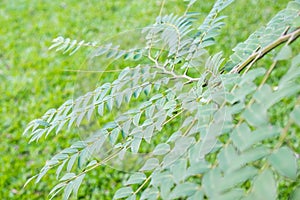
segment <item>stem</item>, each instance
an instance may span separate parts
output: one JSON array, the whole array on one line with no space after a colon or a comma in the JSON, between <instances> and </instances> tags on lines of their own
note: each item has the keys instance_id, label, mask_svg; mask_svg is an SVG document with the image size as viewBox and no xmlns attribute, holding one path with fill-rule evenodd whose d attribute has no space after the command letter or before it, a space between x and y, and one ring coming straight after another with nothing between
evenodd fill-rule
<instances>
[{"instance_id":1,"label":"stem","mask_svg":"<svg viewBox=\"0 0 300 200\"><path fill-rule=\"evenodd\" d=\"M276 40L264 48L259 51L254 52L254 53L247 58L244 62L239 65L235 66L230 72L231 73L238 73L244 69L244 68L250 64L252 65L253 64L252 61L254 60L256 61L260 59L269 52L280 45L285 42L291 43L297 39L300 35L300 28L299 28L294 31L288 34L284 34L281 36Z\"/></svg>"}]
</instances>

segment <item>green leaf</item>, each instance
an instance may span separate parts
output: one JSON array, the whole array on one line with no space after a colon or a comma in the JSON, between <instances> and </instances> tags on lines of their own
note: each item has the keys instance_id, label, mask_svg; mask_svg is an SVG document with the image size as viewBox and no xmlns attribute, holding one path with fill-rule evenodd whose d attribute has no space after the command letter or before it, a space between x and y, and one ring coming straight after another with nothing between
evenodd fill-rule
<instances>
[{"instance_id":1,"label":"green leaf","mask_svg":"<svg viewBox=\"0 0 300 200\"><path fill-rule=\"evenodd\" d=\"M61 183L63 181L69 180L77 176L76 175L75 173L67 173L60 179Z\"/></svg>"},{"instance_id":2,"label":"green leaf","mask_svg":"<svg viewBox=\"0 0 300 200\"><path fill-rule=\"evenodd\" d=\"M164 157L163 162L163 168L164 168L175 162L177 159L185 153L186 153L188 148L194 143L195 143L195 139L192 137L182 137L176 140L174 148Z\"/></svg>"},{"instance_id":3,"label":"green leaf","mask_svg":"<svg viewBox=\"0 0 300 200\"><path fill-rule=\"evenodd\" d=\"M289 198L289 200L299 200L300 198L300 187L298 186L291 194Z\"/></svg>"},{"instance_id":4,"label":"green leaf","mask_svg":"<svg viewBox=\"0 0 300 200\"><path fill-rule=\"evenodd\" d=\"M232 190L231 190L225 193L218 195L214 196L213 199L216 200L231 200L240 199L242 198L244 194L244 190L242 189L234 189Z\"/></svg>"},{"instance_id":5,"label":"green leaf","mask_svg":"<svg viewBox=\"0 0 300 200\"><path fill-rule=\"evenodd\" d=\"M58 179L63 168L67 162L67 160L64 160L62 164L59 164L61 165L57 168L56 173L56 179Z\"/></svg>"},{"instance_id":6,"label":"green leaf","mask_svg":"<svg viewBox=\"0 0 300 200\"><path fill-rule=\"evenodd\" d=\"M210 169L208 164L206 162L202 161L196 163L194 163L187 169L186 174L185 176L187 177L201 174L206 172Z\"/></svg>"},{"instance_id":7,"label":"green leaf","mask_svg":"<svg viewBox=\"0 0 300 200\"><path fill-rule=\"evenodd\" d=\"M35 176L30 177L25 183L23 187L24 188L34 179L39 175L35 175Z\"/></svg>"},{"instance_id":8,"label":"green leaf","mask_svg":"<svg viewBox=\"0 0 300 200\"><path fill-rule=\"evenodd\" d=\"M146 200L144 199L151 200L156 200L158 198L159 192L157 188L149 187L148 188L144 190L141 196L141 200Z\"/></svg>"},{"instance_id":9,"label":"green leaf","mask_svg":"<svg viewBox=\"0 0 300 200\"><path fill-rule=\"evenodd\" d=\"M204 196L203 191L199 190L197 191L191 196L186 200L203 200Z\"/></svg>"},{"instance_id":10,"label":"green leaf","mask_svg":"<svg viewBox=\"0 0 300 200\"><path fill-rule=\"evenodd\" d=\"M256 127L260 127L261 126L268 123L267 110L267 108L262 104L254 103L242 113L242 117L251 125Z\"/></svg>"},{"instance_id":11,"label":"green leaf","mask_svg":"<svg viewBox=\"0 0 300 200\"><path fill-rule=\"evenodd\" d=\"M175 163L171 165L170 170L174 178L175 183L177 184L185 179L186 170L187 166L187 160L185 159L180 159L175 162Z\"/></svg>"},{"instance_id":12,"label":"green leaf","mask_svg":"<svg viewBox=\"0 0 300 200\"><path fill-rule=\"evenodd\" d=\"M295 18L292 25L294 26L292 27L300 27L300 16L299 16Z\"/></svg>"},{"instance_id":13,"label":"green leaf","mask_svg":"<svg viewBox=\"0 0 300 200\"><path fill-rule=\"evenodd\" d=\"M104 108L104 103L100 103L98 106L98 114L101 116L103 116Z\"/></svg>"},{"instance_id":14,"label":"green leaf","mask_svg":"<svg viewBox=\"0 0 300 200\"><path fill-rule=\"evenodd\" d=\"M133 118L133 124L136 126L140 125L139 124L140 118L142 113L140 112L136 114Z\"/></svg>"},{"instance_id":15,"label":"green leaf","mask_svg":"<svg viewBox=\"0 0 300 200\"><path fill-rule=\"evenodd\" d=\"M96 160L91 160L93 161L90 161L86 167L87 168L94 166L98 163Z\"/></svg>"},{"instance_id":16,"label":"green leaf","mask_svg":"<svg viewBox=\"0 0 300 200\"><path fill-rule=\"evenodd\" d=\"M115 194L113 198L114 199L119 199L127 197L132 194L133 194L132 188L130 187L124 187L119 189L118 189Z\"/></svg>"},{"instance_id":17,"label":"green leaf","mask_svg":"<svg viewBox=\"0 0 300 200\"><path fill-rule=\"evenodd\" d=\"M252 132L251 131L249 127L244 123L242 123L242 124L235 128L231 134L230 137L232 140L235 147L240 151L244 151L249 148L253 145L258 143L266 139L274 137L279 135L281 130L277 127L273 127L268 125L259 127L258 129Z\"/></svg>"},{"instance_id":18,"label":"green leaf","mask_svg":"<svg viewBox=\"0 0 300 200\"><path fill-rule=\"evenodd\" d=\"M268 159L269 162L273 167L275 169L282 175L294 180L298 179L297 178L297 170L298 168L297 163L297 159L294 154L292 150L291 150L287 147L281 147L281 148L277 150L270 155Z\"/></svg>"},{"instance_id":19,"label":"green leaf","mask_svg":"<svg viewBox=\"0 0 300 200\"><path fill-rule=\"evenodd\" d=\"M238 154L233 146L231 144L227 146L223 147L217 157L218 159L219 165L221 170L226 173L228 171L232 169L236 169L241 166L239 164Z\"/></svg>"},{"instance_id":20,"label":"green leaf","mask_svg":"<svg viewBox=\"0 0 300 200\"><path fill-rule=\"evenodd\" d=\"M290 46L286 45L284 46L283 46L275 58L277 60L286 60L291 58L292 56L292 50Z\"/></svg>"},{"instance_id":21,"label":"green leaf","mask_svg":"<svg viewBox=\"0 0 300 200\"><path fill-rule=\"evenodd\" d=\"M136 195L134 194L132 195L125 199L128 200L136 200Z\"/></svg>"},{"instance_id":22,"label":"green leaf","mask_svg":"<svg viewBox=\"0 0 300 200\"><path fill-rule=\"evenodd\" d=\"M147 171L152 170L157 167L159 166L159 160L156 158L151 158L149 159L148 159L144 165L140 170L141 171Z\"/></svg>"},{"instance_id":23,"label":"green leaf","mask_svg":"<svg viewBox=\"0 0 300 200\"><path fill-rule=\"evenodd\" d=\"M238 170L232 172L225 175L220 182L218 189L220 192L224 192L231 188L232 188L237 185L243 183L248 180L249 180L253 177L258 173L258 170L256 168L248 166L246 166Z\"/></svg>"},{"instance_id":24,"label":"green leaf","mask_svg":"<svg viewBox=\"0 0 300 200\"><path fill-rule=\"evenodd\" d=\"M78 154L73 154L75 155L72 155L67 165L67 171L70 172L78 156Z\"/></svg>"},{"instance_id":25,"label":"green leaf","mask_svg":"<svg viewBox=\"0 0 300 200\"><path fill-rule=\"evenodd\" d=\"M290 113L290 116L299 127L300 125L300 107L299 106L295 106L294 110Z\"/></svg>"},{"instance_id":26,"label":"green leaf","mask_svg":"<svg viewBox=\"0 0 300 200\"><path fill-rule=\"evenodd\" d=\"M67 184L65 182L61 182L63 183L60 183L53 187L49 194L50 195L52 196L51 199L63 189Z\"/></svg>"},{"instance_id":27,"label":"green leaf","mask_svg":"<svg viewBox=\"0 0 300 200\"><path fill-rule=\"evenodd\" d=\"M83 174L79 176L73 181L73 193L76 198L77 196L78 190L85 176L85 174Z\"/></svg>"},{"instance_id":28,"label":"green leaf","mask_svg":"<svg viewBox=\"0 0 300 200\"><path fill-rule=\"evenodd\" d=\"M73 181L69 182L65 188L63 198L63 200L68 200L73 190Z\"/></svg>"},{"instance_id":29,"label":"green leaf","mask_svg":"<svg viewBox=\"0 0 300 200\"><path fill-rule=\"evenodd\" d=\"M185 182L185 183L180 184L175 187L170 194L170 199L177 199L181 197L183 197L182 198L191 196L197 191L198 185L194 183Z\"/></svg>"},{"instance_id":30,"label":"green leaf","mask_svg":"<svg viewBox=\"0 0 300 200\"><path fill-rule=\"evenodd\" d=\"M113 129L109 135L110 142L113 146L115 144L119 135L120 131L120 129L118 128L114 128L116 129Z\"/></svg>"},{"instance_id":31,"label":"green leaf","mask_svg":"<svg viewBox=\"0 0 300 200\"><path fill-rule=\"evenodd\" d=\"M136 138L135 136L132 142L130 148L131 146L131 150L133 153L137 153L139 149L142 139L141 137L137 136Z\"/></svg>"},{"instance_id":32,"label":"green leaf","mask_svg":"<svg viewBox=\"0 0 300 200\"><path fill-rule=\"evenodd\" d=\"M141 183L146 179L146 175L144 173L140 172L135 172L137 173L132 174L129 179L126 183L125 185L137 184Z\"/></svg>"},{"instance_id":33,"label":"green leaf","mask_svg":"<svg viewBox=\"0 0 300 200\"><path fill-rule=\"evenodd\" d=\"M204 191L208 198L210 198L216 195L216 191L220 190L219 189L219 185L221 178L221 173L220 169L216 168L214 168L205 173L202 179L202 184Z\"/></svg>"},{"instance_id":34,"label":"green leaf","mask_svg":"<svg viewBox=\"0 0 300 200\"><path fill-rule=\"evenodd\" d=\"M153 152L153 155L163 155L169 152L170 150L170 145L166 143L160 143L162 144L158 144L155 148Z\"/></svg>"},{"instance_id":35,"label":"green leaf","mask_svg":"<svg viewBox=\"0 0 300 200\"><path fill-rule=\"evenodd\" d=\"M275 200L277 196L277 188L275 180L273 175L271 171L269 170L265 170L255 178L253 182L253 186L250 193L246 199L245 197L246 200L261 199Z\"/></svg>"}]
</instances>

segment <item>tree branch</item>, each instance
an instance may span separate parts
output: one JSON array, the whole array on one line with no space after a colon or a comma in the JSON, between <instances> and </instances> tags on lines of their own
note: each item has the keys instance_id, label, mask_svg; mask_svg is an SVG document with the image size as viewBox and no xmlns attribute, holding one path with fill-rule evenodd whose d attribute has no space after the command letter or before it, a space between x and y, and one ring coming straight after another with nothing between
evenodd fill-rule
<instances>
[{"instance_id":1,"label":"tree branch","mask_svg":"<svg viewBox=\"0 0 300 200\"><path fill-rule=\"evenodd\" d=\"M269 52L280 45L286 42L292 43L294 41L300 36L300 28L298 28L292 32L288 34L284 34L276 40L264 48L258 51L256 51L251 55L242 63L241 64L234 67L230 72L231 73L238 73L244 69L247 66L254 60L256 60L256 61L260 59Z\"/></svg>"}]
</instances>

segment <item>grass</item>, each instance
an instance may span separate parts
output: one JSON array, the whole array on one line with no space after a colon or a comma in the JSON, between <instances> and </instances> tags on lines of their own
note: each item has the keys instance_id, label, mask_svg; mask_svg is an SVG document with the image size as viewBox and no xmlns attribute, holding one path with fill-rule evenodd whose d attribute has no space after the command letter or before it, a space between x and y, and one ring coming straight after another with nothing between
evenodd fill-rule
<instances>
[{"instance_id":1,"label":"grass","mask_svg":"<svg viewBox=\"0 0 300 200\"><path fill-rule=\"evenodd\" d=\"M154 21L160 10L161 1L133 0L98 1L94 0L85 1L69 0L63 2L59 1L1 0L0 5L0 50L0 93L0 131L1 135L0 156L0 199L46 199L51 188L55 183L55 176L49 176L37 185L31 184L24 189L22 188L27 179L38 172L45 161L62 148L66 147L79 138L78 133L83 132L84 128L71 130L57 136L50 136L47 141L43 140L38 143L28 144L28 140L21 135L27 123L40 116L50 108L59 106L66 100L94 86L90 80L86 82L82 81L88 77L82 73L71 72L66 70L88 69L92 68L100 70L120 68L104 61L92 62L86 60L89 51L81 50L71 57L47 50L52 39L60 35L80 40L97 41L104 43L112 41L116 44L121 43L127 48L142 44L140 33L140 28ZM225 55L229 56L233 47L238 43L246 39L248 35L270 20L272 16L285 7L287 0L265 1L251 0L253 1L238 1L233 5L225 10L224 14L228 16L218 44L213 52L223 50ZM102 167L92 173L80 190L79 199L111 199L115 189L121 185L124 173L109 167ZM180 0L168 0L162 12L166 13L181 13L184 9L184 2ZM200 19L202 19L212 6L213 1L200 1L194 6L193 10L201 12ZM107 81L112 81L114 74L96 74L95 83L99 80L99 76Z\"/></svg>"}]
</instances>

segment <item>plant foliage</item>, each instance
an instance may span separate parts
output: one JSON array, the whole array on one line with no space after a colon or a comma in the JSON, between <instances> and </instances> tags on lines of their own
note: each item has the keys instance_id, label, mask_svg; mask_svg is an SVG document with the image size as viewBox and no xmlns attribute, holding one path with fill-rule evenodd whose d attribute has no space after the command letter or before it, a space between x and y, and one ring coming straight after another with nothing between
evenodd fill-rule
<instances>
[{"instance_id":1,"label":"plant foliage","mask_svg":"<svg viewBox=\"0 0 300 200\"><path fill-rule=\"evenodd\" d=\"M132 59L139 63L134 67L127 67L121 71L117 79L111 83L106 83L76 99L67 101L57 109L50 109L40 118L29 123L23 134L30 136L30 142L36 141L53 133L57 134L62 133L65 127L80 126L83 120L90 120L95 112L99 118L114 111L118 115L85 140L77 141L48 160L38 174L32 178L37 184L51 169L55 169L58 182L49 194L51 199L63 191L63 199L68 199L72 193L76 196L79 188L87 174L100 165L104 165L112 159L124 160L124 155L129 152L135 155L146 149L148 153L141 168L131 174L123 186L115 192L114 199L158 199L176 199L181 198L190 199L276 199L280 195L280 183L284 181L292 186L295 191L291 194L290 199L296 199L299 192L299 147L293 145L293 141L299 141L300 115L300 78L300 53L293 51L292 44L300 35L299 19L300 0L290 1L285 9L278 13L266 26L256 31L244 42L237 45L229 59L224 58L221 52L210 56L208 49L215 44L220 29L224 24L220 12L234 1L232 0L217 0L210 12L199 27L193 27L198 15L188 10L197 0L188 0L187 11L181 16L171 14L157 17L153 24L144 28L142 32L145 36L146 42L144 48L124 50L111 44L101 45L91 42L78 41L57 37L50 48L72 54L76 52L80 47L89 46L96 49L91 56L104 56L109 59ZM289 108L282 114L284 119L281 124L274 117L274 112L279 109L283 101L288 101ZM270 81L273 69L287 65L287 71L279 78L278 83ZM95 155L99 154L108 142L110 150L106 158L98 159ZM253 67L267 54L271 64L264 67ZM170 132L169 123L175 122L180 125ZM138 98L138 104L130 103Z\"/></svg>"}]
</instances>

